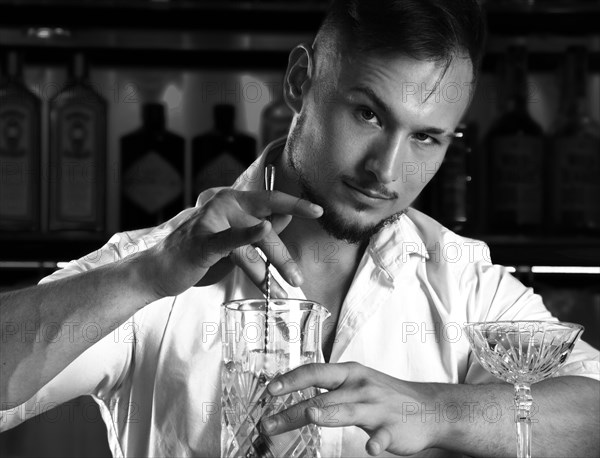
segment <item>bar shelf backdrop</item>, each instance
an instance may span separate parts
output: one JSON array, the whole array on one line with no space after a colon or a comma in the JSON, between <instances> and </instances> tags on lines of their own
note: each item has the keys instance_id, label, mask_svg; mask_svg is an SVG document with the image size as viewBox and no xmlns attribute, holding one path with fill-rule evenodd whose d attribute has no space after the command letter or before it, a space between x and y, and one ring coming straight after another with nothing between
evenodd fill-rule
<instances>
[{"instance_id":1,"label":"bar shelf backdrop","mask_svg":"<svg viewBox=\"0 0 600 458\"><path fill-rule=\"evenodd\" d=\"M183 167L164 158L147 154L140 167L156 178L174 199L181 194L184 207L195 204L194 138L214 129L214 106L229 105L235 113L235 133L255 139L257 155L268 139L265 113L280 105L281 83L289 51L296 43L310 39L323 14L326 1L100 1L0 1L0 57L4 63L16 52L21 60L23 85L39 99L39 192L39 224L32 229L0 229L0 291L31 285L57 268L57 262L76 259L98 248L110 235L121 229L123 136L142 127L142 105L163 106L164 128L183 141ZM538 291L559 319L586 325L585 340L600 347L600 231L593 225L586 230L558 232L544 220L535 230L514 227L500 231L489 223L486 197L484 175L489 158L486 136L501 113L499 69L509 48L516 46L526 50L527 110L541 130L542 158L546 162L552 129L561 109L561 70L570 45L586 49L585 94L591 119L600 122L600 1L538 1L527 7L515 2L486 2L490 35L479 88L464 121L464 144L457 143L436 178L415 204L463 235L487 241L494 262L513 267L515 276ZM97 189L104 194L103 223L99 226L54 230L48 222L53 205L49 196L51 140L57 134L50 115L52 97L66 87L76 54L85 57L90 85L105 103L106 136L102 155L104 169ZM103 422L92 399L82 397L48 410L18 427L0 435L0 456L110 456ZM600 149L592 161L600 162Z\"/></svg>"}]
</instances>

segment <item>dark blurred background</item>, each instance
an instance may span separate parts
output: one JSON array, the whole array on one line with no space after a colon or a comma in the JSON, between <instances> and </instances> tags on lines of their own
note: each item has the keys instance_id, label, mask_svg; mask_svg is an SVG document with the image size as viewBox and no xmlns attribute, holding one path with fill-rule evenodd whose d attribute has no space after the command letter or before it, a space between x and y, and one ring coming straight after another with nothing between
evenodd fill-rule
<instances>
[{"instance_id":1,"label":"dark blurred background","mask_svg":"<svg viewBox=\"0 0 600 458\"><path fill-rule=\"evenodd\" d=\"M0 291L28 286L54 271L58 264L92 252L119 230L154 225L195 202L197 194L208 187L228 184L255 159L267 142L286 132L291 114L281 100L283 75L289 51L298 42L310 41L328 2L324 0L120 0L39 1L0 0L0 262ZM437 175L414 204L460 234L488 242L493 262L512 267L515 276L541 294L550 310L562 320L578 322L587 327L582 339L600 348L600 35L600 0L489 0L484 3L490 31L481 79L472 105ZM40 413L23 424L0 435L0 457L110 457L104 424L92 399L83 397ZM442 97L461 97L463 88L445 88Z\"/></svg>"}]
</instances>

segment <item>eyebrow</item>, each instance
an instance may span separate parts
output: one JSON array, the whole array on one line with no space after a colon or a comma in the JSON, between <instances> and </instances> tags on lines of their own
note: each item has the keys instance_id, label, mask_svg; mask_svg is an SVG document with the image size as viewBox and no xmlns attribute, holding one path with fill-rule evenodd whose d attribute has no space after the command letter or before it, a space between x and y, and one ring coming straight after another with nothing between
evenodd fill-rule
<instances>
[{"instance_id":1,"label":"eyebrow","mask_svg":"<svg viewBox=\"0 0 600 458\"><path fill-rule=\"evenodd\" d=\"M377 107L381 111L389 117L392 117L392 110L370 87L364 86L355 86L349 89L349 92L357 92L362 94L369 98ZM436 135L442 135L452 138L461 137L456 132L452 132L436 127L423 127L416 130L422 133Z\"/></svg>"}]
</instances>

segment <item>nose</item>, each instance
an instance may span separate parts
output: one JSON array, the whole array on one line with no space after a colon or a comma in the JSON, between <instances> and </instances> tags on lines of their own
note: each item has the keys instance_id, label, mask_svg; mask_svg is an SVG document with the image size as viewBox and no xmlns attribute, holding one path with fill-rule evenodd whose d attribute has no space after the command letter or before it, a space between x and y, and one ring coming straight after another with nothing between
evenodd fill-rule
<instances>
[{"instance_id":1,"label":"nose","mask_svg":"<svg viewBox=\"0 0 600 458\"><path fill-rule=\"evenodd\" d=\"M401 135L396 135L382 140L373 144L365 162L365 169L374 175L379 183L388 184L397 181L400 176L401 170L400 164L402 160L404 148L406 148L405 141Z\"/></svg>"}]
</instances>

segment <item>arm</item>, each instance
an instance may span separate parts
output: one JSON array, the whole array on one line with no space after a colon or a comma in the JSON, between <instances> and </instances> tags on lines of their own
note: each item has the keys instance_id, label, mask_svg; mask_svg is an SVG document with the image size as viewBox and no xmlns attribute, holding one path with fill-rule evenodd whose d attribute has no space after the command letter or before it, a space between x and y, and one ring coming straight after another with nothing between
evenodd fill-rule
<instances>
[{"instance_id":1,"label":"arm","mask_svg":"<svg viewBox=\"0 0 600 458\"><path fill-rule=\"evenodd\" d=\"M532 452L534 456L596 456L600 453L597 432L600 427L600 382L587 377L565 376L548 379L533 385L532 390L534 400L532 421L533 425ZM513 387L508 384L468 385L456 385L440 384L434 388L441 403L451 406L466 406L469 402L472 407L471 415L467 415L467 409L463 408L462 416L455 424L444 420L436 446L451 450L455 450L473 456L514 456L516 452L516 431ZM450 407L448 415L452 415Z\"/></svg>"},{"instance_id":2,"label":"arm","mask_svg":"<svg viewBox=\"0 0 600 458\"><path fill-rule=\"evenodd\" d=\"M314 386L330 390L263 421L267 434L276 434L300 427L311 422L324 427L359 426L371 437L365 446L369 454L376 455L386 450L392 453L403 455L413 454L432 447L458 451L471 456L514 456L516 452L516 434L515 430L512 385L502 383L473 385L405 382L356 363L314 364L302 366L272 381L268 390L276 396ZM566 376L550 379L533 385L535 430L532 447L536 456L598 456L598 441L594 439L600 423L599 405L600 401L599 381L584 377ZM281 388L277 389L276 381L282 382Z\"/></svg>"},{"instance_id":3,"label":"arm","mask_svg":"<svg viewBox=\"0 0 600 458\"><path fill-rule=\"evenodd\" d=\"M0 383L0 399L3 405L17 405L27 400L36 392L90 346L112 331L145 305L158 298L148 284L143 270L144 262L136 262L140 255L135 255L113 264L102 266L84 273L49 283L0 294L0 361L2 372ZM101 330L101 335L89 340L82 332L60 332L75 323L84 324L93 323L95 329Z\"/></svg>"},{"instance_id":4,"label":"arm","mask_svg":"<svg viewBox=\"0 0 600 458\"><path fill-rule=\"evenodd\" d=\"M282 243L277 235L294 216L317 218L323 213L319 207L283 193L247 192L225 190L218 193L200 208L195 208L189 217L167 236L151 248L131 255L117 262L102 266L72 277L0 295L0 370L0 405L17 405L27 400L95 342L80 332L58 338L48 334L48 330L66 328L71 323L93 323L101 332L98 340L105 336L144 306L160 298L174 296L199 283L210 270L219 270L220 275L211 274L213 282L219 281L227 271L216 267L239 247L255 243L260 246L263 239L271 243ZM281 269L287 279L296 274L297 266L290 264L278 249L278 258L271 261ZM238 254L236 262L260 283L258 271L262 267L256 262L252 263ZM273 214L279 215L271 224L261 219ZM27 333L15 332L15 329L27 329Z\"/></svg>"}]
</instances>

